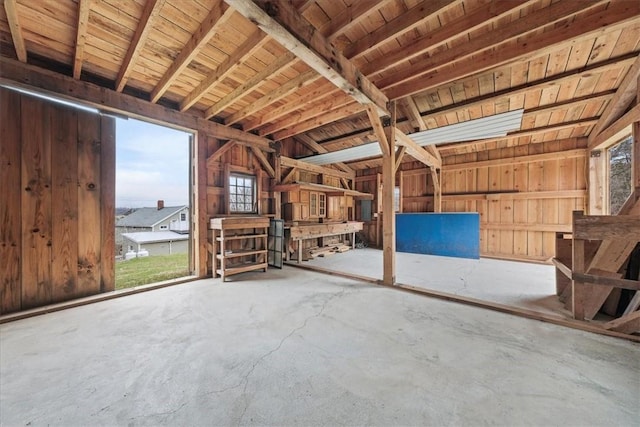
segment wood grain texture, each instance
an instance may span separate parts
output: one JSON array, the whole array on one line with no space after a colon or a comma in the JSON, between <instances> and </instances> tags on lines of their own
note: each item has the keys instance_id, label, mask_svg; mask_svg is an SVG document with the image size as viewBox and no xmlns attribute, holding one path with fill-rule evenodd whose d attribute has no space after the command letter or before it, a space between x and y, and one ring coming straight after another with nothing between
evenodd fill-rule
<instances>
[{"instance_id":1,"label":"wood grain texture","mask_svg":"<svg viewBox=\"0 0 640 427\"><path fill-rule=\"evenodd\" d=\"M100 265L102 255L101 236L101 167L100 163L101 143L101 123L100 116L85 112L78 112L78 119L78 203L79 207L78 216L79 235L78 246L78 282L82 294L89 295L100 292L101 285L100 274L101 276ZM107 254L112 256L115 252Z\"/></svg>"},{"instance_id":2,"label":"wood grain texture","mask_svg":"<svg viewBox=\"0 0 640 427\"><path fill-rule=\"evenodd\" d=\"M51 303L51 288L50 284L51 270L51 144L50 140L51 128L50 117L47 111L48 107L41 101L24 95L21 99L22 153L22 250L21 254L22 302L21 308L25 309Z\"/></svg>"},{"instance_id":3,"label":"wood grain texture","mask_svg":"<svg viewBox=\"0 0 640 427\"><path fill-rule=\"evenodd\" d=\"M0 239L0 277L0 314L5 314L19 310L21 303L21 269L22 235L21 216L22 218L21 199L21 122L20 96L15 92L0 88L0 183Z\"/></svg>"},{"instance_id":4,"label":"wood grain texture","mask_svg":"<svg viewBox=\"0 0 640 427\"><path fill-rule=\"evenodd\" d=\"M115 232L115 207L116 171L116 123L114 118L104 115L100 115L100 151L99 155L100 171L100 200L101 222L101 246L102 254L100 262L100 292L109 292L115 290L115 256Z\"/></svg>"},{"instance_id":5,"label":"wood grain texture","mask_svg":"<svg viewBox=\"0 0 640 427\"><path fill-rule=\"evenodd\" d=\"M52 202L51 211L52 219L51 276L52 302L58 302L68 300L78 296L78 240L79 236L78 217L78 195L77 186L78 178L77 111L55 106L50 106L51 120L52 142L51 158L52 164Z\"/></svg>"}]
</instances>

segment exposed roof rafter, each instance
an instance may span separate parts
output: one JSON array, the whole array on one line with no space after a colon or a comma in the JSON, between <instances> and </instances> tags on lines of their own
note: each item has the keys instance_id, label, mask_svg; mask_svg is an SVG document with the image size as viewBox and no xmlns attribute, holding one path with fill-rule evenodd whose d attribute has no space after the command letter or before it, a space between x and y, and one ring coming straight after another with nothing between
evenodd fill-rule
<instances>
[{"instance_id":1,"label":"exposed roof rafter","mask_svg":"<svg viewBox=\"0 0 640 427\"><path fill-rule=\"evenodd\" d=\"M22 28L19 19L16 4L16 0L4 0L4 6L16 54L19 61L23 62L27 62L27 52L22 32Z\"/></svg>"},{"instance_id":2,"label":"exposed roof rafter","mask_svg":"<svg viewBox=\"0 0 640 427\"><path fill-rule=\"evenodd\" d=\"M138 58L140 52L144 46L147 38L152 28L154 20L159 16L160 11L167 0L148 0L145 5L137 28L132 39L117 77L115 87L117 92L121 92L126 85L130 74Z\"/></svg>"},{"instance_id":3,"label":"exposed roof rafter","mask_svg":"<svg viewBox=\"0 0 640 427\"><path fill-rule=\"evenodd\" d=\"M80 78L84 56L84 49L86 41L86 36L88 25L90 8L92 0L78 0L78 16L77 21L76 42L73 67L73 76L76 80Z\"/></svg>"},{"instance_id":4,"label":"exposed roof rafter","mask_svg":"<svg viewBox=\"0 0 640 427\"><path fill-rule=\"evenodd\" d=\"M224 0L245 17L256 24L265 32L298 57L318 73L349 94L361 104L375 104L379 115L388 115L386 109L387 97L376 87L348 60L340 53L302 16L289 4L285 2L280 3L260 2L255 3L251 0Z\"/></svg>"},{"instance_id":5,"label":"exposed roof rafter","mask_svg":"<svg viewBox=\"0 0 640 427\"><path fill-rule=\"evenodd\" d=\"M197 55L213 36L220 23L220 19L223 15L226 5L220 0L213 5L211 10L183 48L153 90L151 94L151 102L157 102L174 81Z\"/></svg>"}]
</instances>

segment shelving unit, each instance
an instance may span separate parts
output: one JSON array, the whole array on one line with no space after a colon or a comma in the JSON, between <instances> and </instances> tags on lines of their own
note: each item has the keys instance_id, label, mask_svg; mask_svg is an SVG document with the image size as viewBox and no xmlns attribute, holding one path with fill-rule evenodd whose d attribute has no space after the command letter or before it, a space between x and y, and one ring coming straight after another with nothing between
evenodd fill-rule
<instances>
[{"instance_id":1,"label":"shelving unit","mask_svg":"<svg viewBox=\"0 0 640 427\"><path fill-rule=\"evenodd\" d=\"M227 276L255 270L262 270L267 271L267 242L269 223L269 217L223 217L211 219L210 224L213 248L212 255L212 267L213 277L221 277L223 282Z\"/></svg>"}]
</instances>

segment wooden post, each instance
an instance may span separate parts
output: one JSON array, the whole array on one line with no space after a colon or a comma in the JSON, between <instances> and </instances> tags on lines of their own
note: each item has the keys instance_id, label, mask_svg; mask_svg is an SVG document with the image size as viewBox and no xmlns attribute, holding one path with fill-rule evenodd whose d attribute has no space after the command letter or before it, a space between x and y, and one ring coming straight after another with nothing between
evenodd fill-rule
<instances>
[{"instance_id":1,"label":"wooden post","mask_svg":"<svg viewBox=\"0 0 640 427\"><path fill-rule=\"evenodd\" d=\"M399 197L399 207L398 212L402 213L403 211L403 192L404 194L403 187L403 171L398 172L398 177Z\"/></svg>"},{"instance_id":2,"label":"wooden post","mask_svg":"<svg viewBox=\"0 0 640 427\"><path fill-rule=\"evenodd\" d=\"M585 316L584 297L585 290L583 284L576 281L577 280L572 280L572 311L574 319L580 320L584 320ZM581 274L585 273L585 241L582 239L576 239L574 233L572 245L572 270L574 274ZM573 211L573 224L575 224L577 218L581 217L583 214L579 211Z\"/></svg>"},{"instance_id":3,"label":"wooden post","mask_svg":"<svg viewBox=\"0 0 640 427\"><path fill-rule=\"evenodd\" d=\"M394 186L395 188L395 137L396 115L395 100L389 103L389 109L391 113L391 125L385 129L386 139L386 143L389 149L383 157L382 196L383 224L383 284L390 286L395 285L395 250L396 246L395 237Z\"/></svg>"},{"instance_id":4,"label":"wooden post","mask_svg":"<svg viewBox=\"0 0 640 427\"><path fill-rule=\"evenodd\" d=\"M442 201L441 193L442 195L441 188L441 175L439 176L438 172L433 166L430 170L433 183L434 191L434 207L433 211L437 213L441 212L441 199Z\"/></svg>"},{"instance_id":5,"label":"wooden post","mask_svg":"<svg viewBox=\"0 0 640 427\"><path fill-rule=\"evenodd\" d=\"M276 146L276 151L273 156L274 166L274 173L275 175L274 182L276 185L281 183L282 175L282 170L280 152L281 146L279 142ZM281 204L281 192L273 192L274 204L274 209L275 219L282 219Z\"/></svg>"},{"instance_id":6,"label":"wooden post","mask_svg":"<svg viewBox=\"0 0 640 427\"><path fill-rule=\"evenodd\" d=\"M381 224L382 204L381 206L382 198L382 176L379 172L376 175L376 214L377 212L376 221L376 247L380 247L381 233Z\"/></svg>"}]
</instances>

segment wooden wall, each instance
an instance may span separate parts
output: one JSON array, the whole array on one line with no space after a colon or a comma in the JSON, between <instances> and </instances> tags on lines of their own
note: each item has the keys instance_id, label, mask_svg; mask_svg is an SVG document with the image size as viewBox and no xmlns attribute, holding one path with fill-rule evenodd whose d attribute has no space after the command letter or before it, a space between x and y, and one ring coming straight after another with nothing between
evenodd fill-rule
<instances>
[{"instance_id":1,"label":"wooden wall","mask_svg":"<svg viewBox=\"0 0 640 427\"><path fill-rule=\"evenodd\" d=\"M572 210L585 210L587 193L586 139L571 139L518 146L458 155L444 156L441 176L443 197L442 212L479 212L481 217L480 255L512 259L545 261L554 255L555 231L570 231ZM416 162L404 162L396 177L396 185L401 186L402 212L433 212L433 187L429 171ZM376 171L372 170L369 175L357 178L356 189L376 194ZM375 243L377 228L373 220L365 229L371 242Z\"/></svg>"},{"instance_id":2,"label":"wooden wall","mask_svg":"<svg viewBox=\"0 0 640 427\"><path fill-rule=\"evenodd\" d=\"M263 215L274 214L273 194L269 192L271 185L271 178L263 169L254 152L246 146L220 140L211 135L200 132L198 136L198 143L201 148L206 174L203 178L206 196L202 197L206 215L205 231L201 231L200 236L206 259L200 254L202 262L206 262L206 271L211 272L210 252L211 248L211 235L208 222L211 217L227 216L226 187L226 177L229 172L236 172L245 173L257 176L258 196L258 214ZM271 154L264 153L271 162Z\"/></svg>"},{"instance_id":3,"label":"wooden wall","mask_svg":"<svg viewBox=\"0 0 640 427\"><path fill-rule=\"evenodd\" d=\"M0 226L0 315L113 290L114 286L115 120L111 118L62 106L0 88Z\"/></svg>"}]
</instances>

